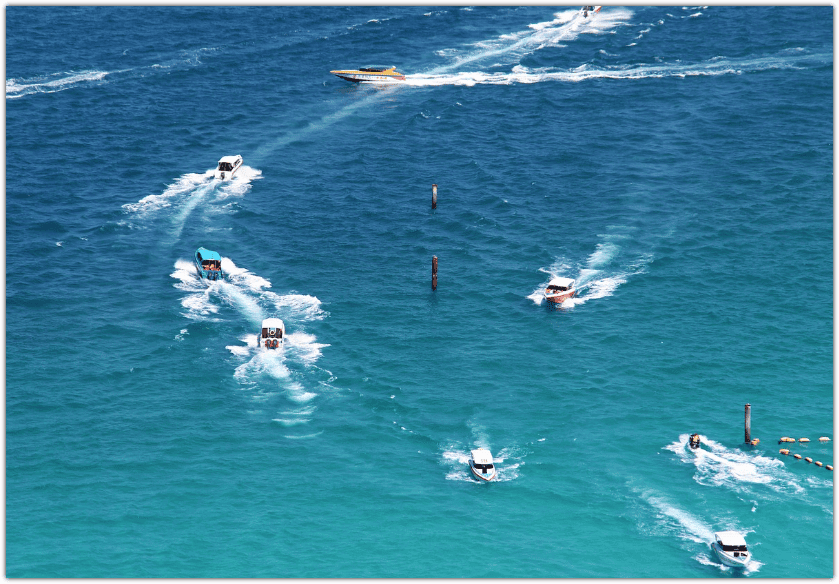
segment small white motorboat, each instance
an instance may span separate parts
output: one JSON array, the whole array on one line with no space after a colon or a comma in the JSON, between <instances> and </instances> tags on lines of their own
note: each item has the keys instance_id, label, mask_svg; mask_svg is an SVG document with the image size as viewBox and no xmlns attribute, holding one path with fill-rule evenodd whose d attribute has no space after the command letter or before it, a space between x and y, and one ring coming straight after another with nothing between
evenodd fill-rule
<instances>
[{"instance_id":1,"label":"small white motorboat","mask_svg":"<svg viewBox=\"0 0 839 584\"><path fill-rule=\"evenodd\" d=\"M268 318L263 320L262 324L261 333L259 339L259 344L263 346L267 349L275 349L283 345L285 337L285 329L283 321L278 318Z\"/></svg>"},{"instance_id":2,"label":"small white motorboat","mask_svg":"<svg viewBox=\"0 0 839 584\"><path fill-rule=\"evenodd\" d=\"M581 12L586 19L589 14L593 14L597 13L601 10L602 6L582 6Z\"/></svg>"},{"instance_id":3,"label":"small white motorboat","mask_svg":"<svg viewBox=\"0 0 839 584\"><path fill-rule=\"evenodd\" d=\"M710 545L719 559L723 564L730 567L741 568L746 566L751 559L745 540L740 533L733 531L722 531L714 534L714 542Z\"/></svg>"},{"instance_id":4,"label":"small white motorboat","mask_svg":"<svg viewBox=\"0 0 839 584\"><path fill-rule=\"evenodd\" d=\"M243 160L241 155L236 155L234 156L228 156L222 157L219 161L217 169L214 172L214 178L221 180L232 180L234 173L243 165Z\"/></svg>"},{"instance_id":5,"label":"small white motorboat","mask_svg":"<svg viewBox=\"0 0 839 584\"><path fill-rule=\"evenodd\" d=\"M471 455L469 461L469 465L472 473L478 480L487 482L494 480L497 476L497 470L495 466L491 452L485 448L479 448L471 451Z\"/></svg>"},{"instance_id":6,"label":"small white motorboat","mask_svg":"<svg viewBox=\"0 0 839 584\"><path fill-rule=\"evenodd\" d=\"M575 296L577 292L574 280L570 278L558 277L554 277L548 284L544 292L544 296L547 301L555 304L559 304Z\"/></svg>"}]
</instances>

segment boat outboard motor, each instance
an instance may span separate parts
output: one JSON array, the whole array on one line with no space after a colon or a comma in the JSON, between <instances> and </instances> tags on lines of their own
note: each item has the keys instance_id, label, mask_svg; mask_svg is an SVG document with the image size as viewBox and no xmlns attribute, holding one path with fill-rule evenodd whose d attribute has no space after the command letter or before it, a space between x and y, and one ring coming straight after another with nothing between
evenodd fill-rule
<instances>
[{"instance_id":1,"label":"boat outboard motor","mask_svg":"<svg viewBox=\"0 0 839 584\"><path fill-rule=\"evenodd\" d=\"M220 179L223 180L225 179L225 172L222 171L220 174Z\"/></svg>"}]
</instances>

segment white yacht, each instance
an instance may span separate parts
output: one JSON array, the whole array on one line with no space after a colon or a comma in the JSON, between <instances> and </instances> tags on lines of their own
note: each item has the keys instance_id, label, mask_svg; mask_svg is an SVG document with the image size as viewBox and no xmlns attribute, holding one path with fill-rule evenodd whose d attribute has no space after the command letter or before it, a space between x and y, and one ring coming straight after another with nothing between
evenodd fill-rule
<instances>
[{"instance_id":1,"label":"white yacht","mask_svg":"<svg viewBox=\"0 0 839 584\"><path fill-rule=\"evenodd\" d=\"M478 480L487 482L494 480L497 476L497 469L494 464L491 452L485 448L479 448L471 451L469 462L470 469L472 473Z\"/></svg>"},{"instance_id":2,"label":"white yacht","mask_svg":"<svg viewBox=\"0 0 839 584\"><path fill-rule=\"evenodd\" d=\"M278 318L268 318L263 320L262 324L261 333L259 337L259 345L263 346L267 349L275 349L283 345L285 337L285 329L283 321Z\"/></svg>"},{"instance_id":3,"label":"white yacht","mask_svg":"<svg viewBox=\"0 0 839 584\"><path fill-rule=\"evenodd\" d=\"M233 156L225 156L220 159L217 168L214 172L214 178L222 180L232 180L234 173L243 165L243 160L241 155L237 155Z\"/></svg>"},{"instance_id":4,"label":"white yacht","mask_svg":"<svg viewBox=\"0 0 839 584\"><path fill-rule=\"evenodd\" d=\"M714 534L714 541L711 546L719 559L724 565L731 567L745 567L751 559L745 540L740 533L733 531L722 531Z\"/></svg>"}]
</instances>

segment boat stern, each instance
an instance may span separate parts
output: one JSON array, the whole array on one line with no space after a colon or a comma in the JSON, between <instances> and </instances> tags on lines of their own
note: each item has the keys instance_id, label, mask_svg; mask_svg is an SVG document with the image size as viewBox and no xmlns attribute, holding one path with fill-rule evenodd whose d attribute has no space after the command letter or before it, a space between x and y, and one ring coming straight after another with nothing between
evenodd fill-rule
<instances>
[{"instance_id":1,"label":"boat stern","mask_svg":"<svg viewBox=\"0 0 839 584\"><path fill-rule=\"evenodd\" d=\"M259 336L259 345L269 350L281 348L284 344L285 336L285 329L283 321L278 318L268 318L263 321Z\"/></svg>"}]
</instances>

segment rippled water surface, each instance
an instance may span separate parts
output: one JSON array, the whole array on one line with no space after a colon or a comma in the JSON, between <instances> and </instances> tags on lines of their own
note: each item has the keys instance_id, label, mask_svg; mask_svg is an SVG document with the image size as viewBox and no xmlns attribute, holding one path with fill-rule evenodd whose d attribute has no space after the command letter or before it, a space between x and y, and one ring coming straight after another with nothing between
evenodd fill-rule
<instances>
[{"instance_id":1,"label":"rippled water surface","mask_svg":"<svg viewBox=\"0 0 839 584\"><path fill-rule=\"evenodd\" d=\"M16 577L831 577L833 573L833 472L779 453L779 436L810 437L791 451L833 465L832 431L833 23L831 7L607 7L589 18L563 7L9 7L6 11L6 575ZM709 547L714 531L743 532L754 556L745 571L723 567ZM329 70L395 64L406 80L385 86L348 84ZM199 245L221 253L225 281L199 281L191 261ZM468 473L469 450L490 448L499 472L495 484L477 484ZM540 293L553 275L574 278L581 292L559 308L548 308ZM267 352L256 342L261 321L281 317L288 333L283 350ZM230 182L212 178L217 160L241 153L245 164ZM750 402L754 448L742 446L745 404ZM438 289L431 291L431 256L439 257ZM685 448L692 432L702 435L701 451ZM438 208L431 210L431 184L438 184Z\"/></svg>"}]
</instances>

